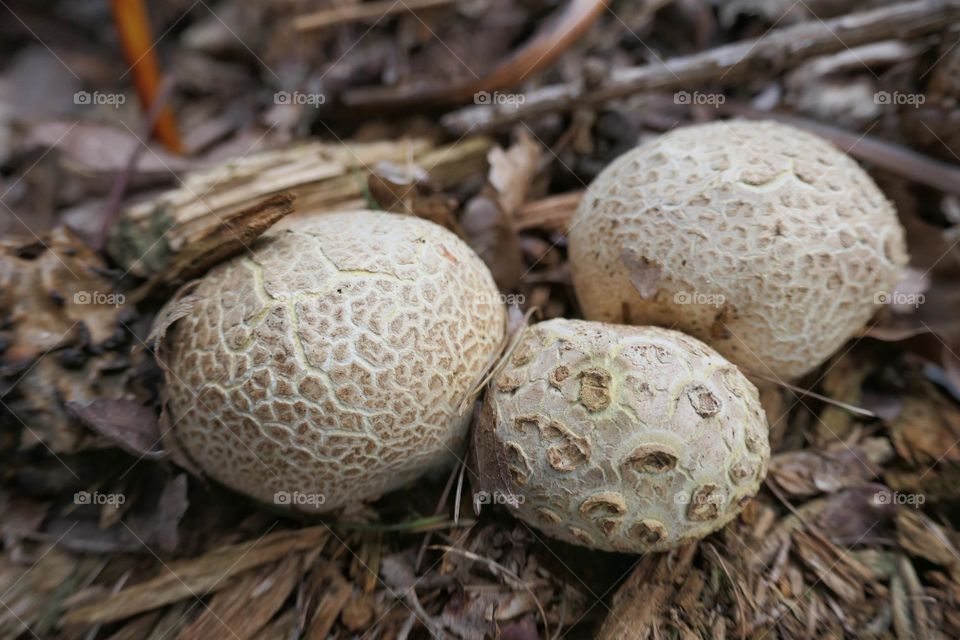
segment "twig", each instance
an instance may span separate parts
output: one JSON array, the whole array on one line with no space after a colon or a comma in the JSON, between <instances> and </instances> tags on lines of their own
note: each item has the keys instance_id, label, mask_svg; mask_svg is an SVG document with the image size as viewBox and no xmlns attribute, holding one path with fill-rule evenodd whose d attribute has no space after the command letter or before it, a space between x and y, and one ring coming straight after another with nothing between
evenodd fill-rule
<instances>
[{"instance_id":1,"label":"twig","mask_svg":"<svg viewBox=\"0 0 960 640\"><path fill-rule=\"evenodd\" d=\"M745 374L752 377L758 378L776 385L781 386L802 396L808 396L845 410L856 415L872 418L879 417L873 412L863 408L837 400L805 388L794 385L777 378L769 376L752 369L742 368Z\"/></svg>"},{"instance_id":2,"label":"twig","mask_svg":"<svg viewBox=\"0 0 960 640\"><path fill-rule=\"evenodd\" d=\"M419 106L451 104L472 100L476 93L489 92L515 86L552 63L587 30L606 7L606 0L571 0L555 20L481 78L458 84L426 85L419 83L405 85L398 87L371 87L348 90L341 96L340 101L350 111L382 111L404 106Z\"/></svg>"},{"instance_id":3,"label":"twig","mask_svg":"<svg viewBox=\"0 0 960 640\"><path fill-rule=\"evenodd\" d=\"M532 228L545 228L552 231L565 232L572 216L583 197L584 191L578 190L550 196L524 204L516 214L516 226L518 230L524 230Z\"/></svg>"},{"instance_id":4,"label":"twig","mask_svg":"<svg viewBox=\"0 0 960 640\"><path fill-rule=\"evenodd\" d=\"M354 22L381 18L402 13L428 9L454 4L456 0L405 0L401 2L394 0L382 0L374 2L336 6L299 16L293 21L294 30L302 32L320 29Z\"/></svg>"},{"instance_id":5,"label":"twig","mask_svg":"<svg viewBox=\"0 0 960 640\"><path fill-rule=\"evenodd\" d=\"M592 88L567 84L546 86L526 95L518 105L488 105L469 107L449 114L441 121L455 136L469 130L480 131L497 129L544 114L600 104L646 91L669 90L705 83L728 85L759 77L767 77L816 56L891 38L907 39L944 28L960 20L960 0L919 0L914 2L894 4L874 10L851 14L824 21L819 19L772 31L758 38L725 45L703 52L636 67L614 70L607 80Z\"/></svg>"},{"instance_id":6,"label":"twig","mask_svg":"<svg viewBox=\"0 0 960 640\"><path fill-rule=\"evenodd\" d=\"M460 514L460 505L462 497L462 493L465 474L467 466L466 464L461 464L456 490L454 508L454 516L453 520L455 523L459 522Z\"/></svg>"},{"instance_id":7,"label":"twig","mask_svg":"<svg viewBox=\"0 0 960 640\"><path fill-rule=\"evenodd\" d=\"M458 461L458 463L451 472L435 508L435 516L439 516L443 510L443 507L449 497L450 491L452 490L453 482L457 475L459 470L464 466L463 463ZM427 531L422 542L415 561L414 570L419 571L422 562L429 544L432 539L432 531ZM458 519L455 511L454 521L455 523Z\"/></svg>"},{"instance_id":8,"label":"twig","mask_svg":"<svg viewBox=\"0 0 960 640\"><path fill-rule=\"evenodd\" d=\"M412 610L407 617L397 636L398 640L406 640L410 634L416 621L416 614Z\"/></svg>"},{"instance_id":9,"label":"twig","mask_svg":"<svg viewBox=\"0 0 960 640\"><path fill-rule=\"evenodd\" d=\"M104 249L111 227L122 212L120 206L125 192L134 173L139 160L146 147L137 141L133 146L129 159L124 169L116 178L106 201L103 219L99 235L96 240L96 250ZM143 134L140 139L148 139L155 127L168 102L174 88L175 83L172 77L167 77L161 83L145 117Z\"/></svg>"}]
</instances>

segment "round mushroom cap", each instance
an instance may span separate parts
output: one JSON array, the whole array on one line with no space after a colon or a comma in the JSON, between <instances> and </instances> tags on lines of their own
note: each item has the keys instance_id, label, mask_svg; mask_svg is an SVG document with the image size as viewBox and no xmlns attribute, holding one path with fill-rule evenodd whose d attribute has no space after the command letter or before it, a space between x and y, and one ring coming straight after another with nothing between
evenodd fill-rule
<instances>
[{"instance_id":1,"label":"round mushroom cap","mask_svg":"<svg viewBox=\"0 0 960 640\"><path fill-rule=\"evenodd\" d=\"M462 240L436 224L414 217L365 211L316 215L297 222L295 227L266 233L251 249L208 272L192 294L193 309L176 323L167 339L165 400L176 441L188 458L216 481L259 500L309 512L328 511L393 490L462 454L470 413L458 416L458 407L500 349L507 319L499 292L486 266Z\"/></svg>"},{"instance_id":2,"label":"round mushroom cap","mask_svg":"<svg viewBox=\"0 0 960 640\"><path fill-rule=\"evenodd\" d=\"M703 343L680 332L654 327L635 327L578 320L555 319L529 327L503 368L490 384L474 435L476 462L481 478L480 502L507 504L518 518L559 540L603 550L637 553L665 550L714 532L735 517L759 488L769 461L768 427L756 389L733 364Z\"/></svg>"},{"instance_id":3,"label":"round mushroom cap","mask_svg":"<svg viewBox=\"0 0 960 640\"><path fill-rule=\"evenodd\" d=\"M573 219L568 240L573 281L584 315L593 320L674 327L705 341L734 363L761 374L793 379L818 366L864 325L900 281L907 258L903 231L892 205L858 164L823 138L774 122L725 121L677 129L622 155L596 177Z\"/></svg>"}]
</instances>

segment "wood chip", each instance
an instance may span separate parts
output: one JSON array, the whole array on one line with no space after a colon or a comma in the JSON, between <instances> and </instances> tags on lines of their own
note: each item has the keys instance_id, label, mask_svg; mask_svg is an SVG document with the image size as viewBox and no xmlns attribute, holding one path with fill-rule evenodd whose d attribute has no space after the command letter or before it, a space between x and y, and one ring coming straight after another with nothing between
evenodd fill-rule
<instances>
[{"instance_id":1,"label":"wood chip","mask_svg":"<svg viewBox=\"0 0 960 640\"><path fill-rule=\"evenodd\" d=\"M178 636L179 640L244 640L257 637L258 633L281 607L293 590L302 572L302 554L292 554L275 564L267 565L234 578L227 587L217 592L198 618Z\"/></svg>"},{"instance_id":2,"label":"wood chip","mask_svg":"<svg viewBox=\"0 0 960 640\"><path fill-rule=\"evenodd\" d=\"M316 602L304 638L308 640L322 640L326 638L344 607L353 592L353 587L343 576L335 564L325 561L321 561L311 579L311 587L312 597Z\"/></svg>"},{"instance_id":3,"label":"wood chip","mask_svg":"<svg viewBox=\"0 0 960 640\"><path fill-rule=\"evenodd\" d=\"M315 527L293 531L285 531L269 534L261 539L223 547L198 557L167 564L157 577L125 589L101 602L69 612L63 619L63 624L102 624L116 621L184 599L201 596L226 587L229 583L228 579L249 569L273 562L292 553L318 547L325 542L329 534L327 527Z\"/></svg>"}]
</instances>

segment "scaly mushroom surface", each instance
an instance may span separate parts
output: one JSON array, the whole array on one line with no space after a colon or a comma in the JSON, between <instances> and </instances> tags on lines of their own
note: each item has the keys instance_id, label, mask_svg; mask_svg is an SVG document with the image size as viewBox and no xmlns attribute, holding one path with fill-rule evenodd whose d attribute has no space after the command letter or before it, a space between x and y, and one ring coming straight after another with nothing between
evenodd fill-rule
<instances>
[{"instance_id":1,"label":"scaly mushroom surface","mask_svg":"<svg viewBox=\"0 0 960 640\"><path fill-rule=\"evenodd\" d=\"M557 539L597 549L636 553L665 550L709 534L733 519L759 488L769 461L768 427L755 387L729 362L700 341L681 333L661 328L614 325L590 321L554 319L530 327L490 385L473 438L480 482L480 502L507 504L518 518Z\"/></svg>"}]
</instances>

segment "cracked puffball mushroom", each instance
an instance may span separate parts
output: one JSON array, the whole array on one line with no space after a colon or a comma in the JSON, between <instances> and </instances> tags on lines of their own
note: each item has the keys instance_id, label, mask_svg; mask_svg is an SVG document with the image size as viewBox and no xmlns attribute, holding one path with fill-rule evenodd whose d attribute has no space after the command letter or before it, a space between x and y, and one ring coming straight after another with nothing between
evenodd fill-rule
<instances>
[{"instance_id":1,"label":"cracked puffball mushroom","mask_svg":"<svg viewBox=\"0 0 960 640\"><path fill-rule=\"evenodd\" d=\"M620 156L594 179L571 224L569 246L573 282L585 317L592 320L672 327L703 340L746 370L790 380L818 366L863 326L898 283L907 260L903 230L892 205L856 162L824 139L789 126L772 122L726 121L677 129Z\"/></svg>"},{"instance_id":2,"label":"cracked puffball mushroom","mask_svg":"<svg viewBox=\"0 0 960 640\"><path fill-rule=\"evenodd\" d=\"M555 538L596 549L634 553L665 550L707 535L731 521L757 491L766 471L769 455L767 423L755 388L735 366L700 341L676 331L652 327L636 327L578 320L555 319L527 328L509 358L491 382L474 433L474 464L481 479L477 501L508 504L515 516Z\"/></svg>"},{"instance_id":3,"label":"cracked puffball mushroom","mask_svg":"<svg viewBox=\"0 0 960 640\"><path fill-rule=\"evenodd\" d=\"M365 211L311 215L280 231L267 232L249 251L213 268L192 290L161 313L171 327L165 339L160 326L158 350L166 375L164 401L176 451L217 482L261 501L310 512L322 512L375 498L455 459L466 441L470 412L458 415L458 406L502 348L507 316L489 269L463 241L438 225L414 217Z\"/></svg>"}]
</instances>

